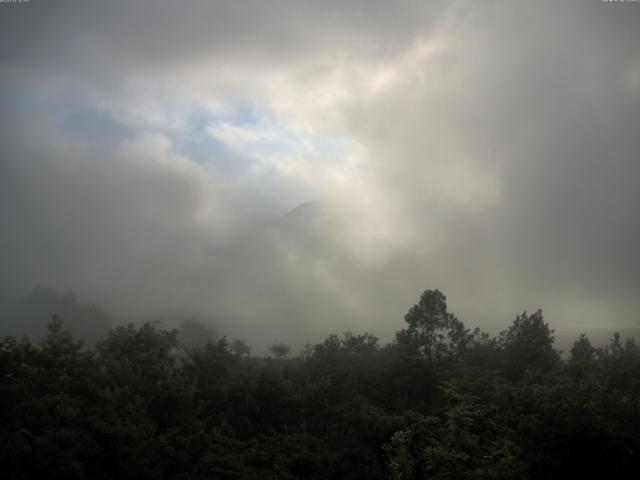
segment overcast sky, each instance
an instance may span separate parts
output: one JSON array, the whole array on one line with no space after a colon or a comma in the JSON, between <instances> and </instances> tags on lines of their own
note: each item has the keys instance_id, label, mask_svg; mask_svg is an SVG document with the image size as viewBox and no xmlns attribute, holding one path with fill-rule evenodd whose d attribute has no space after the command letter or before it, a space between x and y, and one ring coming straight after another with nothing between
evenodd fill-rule
<instances>
[{"instance_id":1,"label":"overcast sky","mask_svg":"<svg viewBox=\"0 0 640 480\"><path fill-rule=\"evenodd\" d=\"M130 315L195 316L255 344L281 340L297 343L348 330L373 332L387 339L403 325L403 316L425 288L439 288L447 295L449 306L465 323L495 332L506 327L520 311L541 308L558 333L637 328L640 324L640 2L562 1L225 1L32 1L0 4L0 284L5 295L21 295L37 284L76 292L81 300L98 303L118 318Z\"/></svg>"}]
</instances>

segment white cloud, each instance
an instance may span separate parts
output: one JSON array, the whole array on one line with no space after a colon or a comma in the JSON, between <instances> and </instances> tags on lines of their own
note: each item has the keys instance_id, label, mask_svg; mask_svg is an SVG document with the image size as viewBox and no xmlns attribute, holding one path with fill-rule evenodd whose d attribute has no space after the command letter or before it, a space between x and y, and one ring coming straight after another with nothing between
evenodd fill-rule
<instances>
[{"instance_id":1,"label":"white cloud","mask_svg":"<svg viewBox=\"0 0 640 480\"><path fill-rule=\"evenodd\" d=\"M252 5L259 14L250 18L237 5L203 4L188 18L174 13L184 6L168 2L153 6L146 17L99 15L105 7L87 2L71 11L62 4L44 15L40 3L0 31L12 44L2 61L7 128L3 133L3 181L6 218L15 218L14 269L34 278L49 266L47 279L81 283L103 267L115 284L138 288L161 303L201 305L241 322L293 323L282 317L307 315L310 323L356 316L379 326L401 314L423 287L448 288L462 313L475 315L486 306L487 322L504 322L504 311L549 302L570 323L585 312L571 307L584 298L592 298L628 319L637 289L637 230L632 220L638 205L637 172L638 77L637 22L633 15L576 4L455 2L440 8L429 2L380 3L363 9L332 1L315 3L287 2L280 8ZM100 110L135 133L109 148L61 137L52 105L66 102L71 91L77 104ZM284 233L274 239L261 230L271 219L309 198L330 202L337 212L328 224L316 223L303 235ZM192 137L209 139L212 152L198 152L221 162L196 160L178 141ZM46 229L29 218L57 219L46 224L53 232L60 221L68 226L50 246L37 244ZM582 286L578 293L565 300L559 292L572 283ZM243 168L227 169L219 165L238 160ZM76 251L71 255L63 244L75 241ZM91 245L101 245L106 261Z\"/></svg>"}]
</instances>

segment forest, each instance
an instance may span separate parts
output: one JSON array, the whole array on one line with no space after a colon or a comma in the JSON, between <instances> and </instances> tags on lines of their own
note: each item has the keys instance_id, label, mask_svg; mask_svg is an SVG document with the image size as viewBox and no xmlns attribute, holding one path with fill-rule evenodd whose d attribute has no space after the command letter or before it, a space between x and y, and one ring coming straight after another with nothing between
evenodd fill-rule
<instances>
[{"instance_id":1,"label":"forest","mask_svg":"<svg viewBox=\"0 0 640 480\"><path fill-rule=\"evenodd\" d=\"M39 341L9 335L0 341L0 409L1 473L3 478L82 479L510 479L631 478L640 469L640 349L633 338L623 339L613 331L609 344L595 347L584 334L577 339L568 353L555 350L553 331L540 312L518 314L512 324L496 336L470 329L448 309L445 295L438 290L426 290L406 315L392 342L383 345L372 334L348 332L330 337L295 354L283 343L271 345L271 357L251 356L251 348L242 341L207 334L207 327L193 320L184 322L180 329L168 330L152 322L114 327L99 341L85 344L72 336L59 312L51 312L47 334Z\"/></svg>"}]
</instances>

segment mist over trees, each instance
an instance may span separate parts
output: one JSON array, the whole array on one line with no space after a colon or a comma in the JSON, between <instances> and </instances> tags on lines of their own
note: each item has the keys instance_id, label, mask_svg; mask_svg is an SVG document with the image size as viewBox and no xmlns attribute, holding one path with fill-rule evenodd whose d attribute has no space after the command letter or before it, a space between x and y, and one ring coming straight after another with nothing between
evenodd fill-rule
<instances>
[{"instance_id":1,"label":"mist over trees","mask_svg":"<svg viewBox=\"0 0 640 480\"><path fill-rule=\"evenodd\" d=\"M47 326L54 314L64 320L65 328L71 331L76 338L84 340L88 345L103 339L112 326L112 322L109 316L98 306L81 303L73 292L58 293L54 289L43 287L36 287L27 295L3 303L4 317L0 325L0 335L20 336L26 335L36 340L42 339L47 330Z\"/></svg>"},{"instance_id":2,"label":"mist over trees","mask_svg":"<svg viewBox=\"0 0 640 480\"><path fill-rule=\"evenodd\" d=\"M276 359L283 360L289 356L290 352L290 346L284 343L280 342L276 342L268 347L268 350L273 354Z\"/></svg>"},{"instance_id":3,"label":"mist over trees","mask_svg":"<svg viewBox=\"0 0 640 480\"><path fill-rule=\"evenodd\" d=\"M152 322L114 327L93 347L75 339L61 314L53 314L45 336L37 341L7 335L0 343L0 426L2 475L11 478L92 479L123 478L148 479L394 479L631 478L640 466L640 350L633 338L623 339L615 332L607 345L594 347L584 334L578 338L565 358L555 349L553 332L540 311L521 314L498 336L470 329L447 308L446 297L439 290L427 290L408 312L393 341L383 345L370 333L333 335L295 355L286 343L276 342L269 348L275 358L252 357L250 347L241 339L228 340L193 319L183 322L178 329L167 330Z\"/></svg>"}]
</instances>

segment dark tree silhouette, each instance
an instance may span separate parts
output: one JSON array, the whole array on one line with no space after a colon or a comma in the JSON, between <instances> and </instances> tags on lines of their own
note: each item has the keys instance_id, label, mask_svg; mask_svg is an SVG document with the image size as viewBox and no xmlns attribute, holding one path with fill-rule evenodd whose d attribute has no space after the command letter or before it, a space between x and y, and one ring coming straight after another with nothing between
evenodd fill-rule
<instances>
[{"instance_id":1,"label":"dark tree silhouette","mask_svg":"<svg viewBox=\"0 0 640 480\"><path fill-rule=\"evenodd\" d=\"M269 351L276 357L276 359L282 360L287 358L290 352L290 345L280 342L276 342L268 347Z\"/></svg>"},{"instance_id":2,"label":"dark tree silhouette","mask_svg":"<svg viewBox=\"0 0 640 480\"><path fill-rule=\"evenodd\" d=\"M179 327L179 332L178 339L180 344L187 349L200 348L204 347L207 342L215 340L216 336L213 330L203 323L195 319L192 318L182 321Z\"/></svg>"},{"instance_id":3,"label":"dark tree silhouette","mask_svg":"<svg viewBox=\"0 0 640 480\"><path fill-rule=\"evenodd\" d=\"M437 290L426 290L421 296L418 304L414 305L405 316L408 328L396 332L396 341L404 355L412 359L423 360L426 364L426 373L427 395L430 399L433 392L434 374L434 367L436 363L454 358L463 350L470 338L468 331L460 320L447 309L446 297L441 291Z\"/></svg>"},{"instance_id":4,"label":"dark tree silhouette","mask_svg":"<svg viewBox=\"0 0 640 480\"><path fill-rule=\"evenodd\" d=\"M0 478L102 479L284 479L492 479L635 478L640 467L640 413L640 351L634 339L615 334L608 345L594 347L584 335L576 341L566 362L553 347L553 333L540 312L520 315L498 338L476 329L472 335L448 309L443 293L428 289L406 316L407 325L392 344L379 346L377 338L369 334L332 335L315 345L307 344L303 356L288 358L289 346L278 341L270 347L277 361L249 356L245 342L212 338L211 331L197 324L194 329L210 337L191 348L180 348L180 330L164 331L158 324L126 325L111 330L105 339L94 346L78 342L66 327L64 314L54 316L42 341L34 344L27 338L5 337L0 343Z\"/></svg>"},{"instance_id":5,"label":"dark tree silhouette","mask_svg":"<svg viewBox=\"0 0 640 480\"><path fill-rule=\"evenodd\" d=\"M251 353L251 347L246 344L245 340L241 339L235 339L230 343L230 348L233 353L238 356L244 356L249 357Z\"/></svg>"},{"instance_id":6,"label":"dark tree silhouette","mask_svg":"<svg viewBox=\"0 0 640 480\"><path fill-rule=\"evenodd\" d=\"M513 324L499 335L506 355L507 367L511 374L518 378L526 369L547 372L557 365L560 357L553 347L554 340L553 331L544 320L542 310L528 316L526 311L517 316Z\"/></svg>"}]
</instances>

